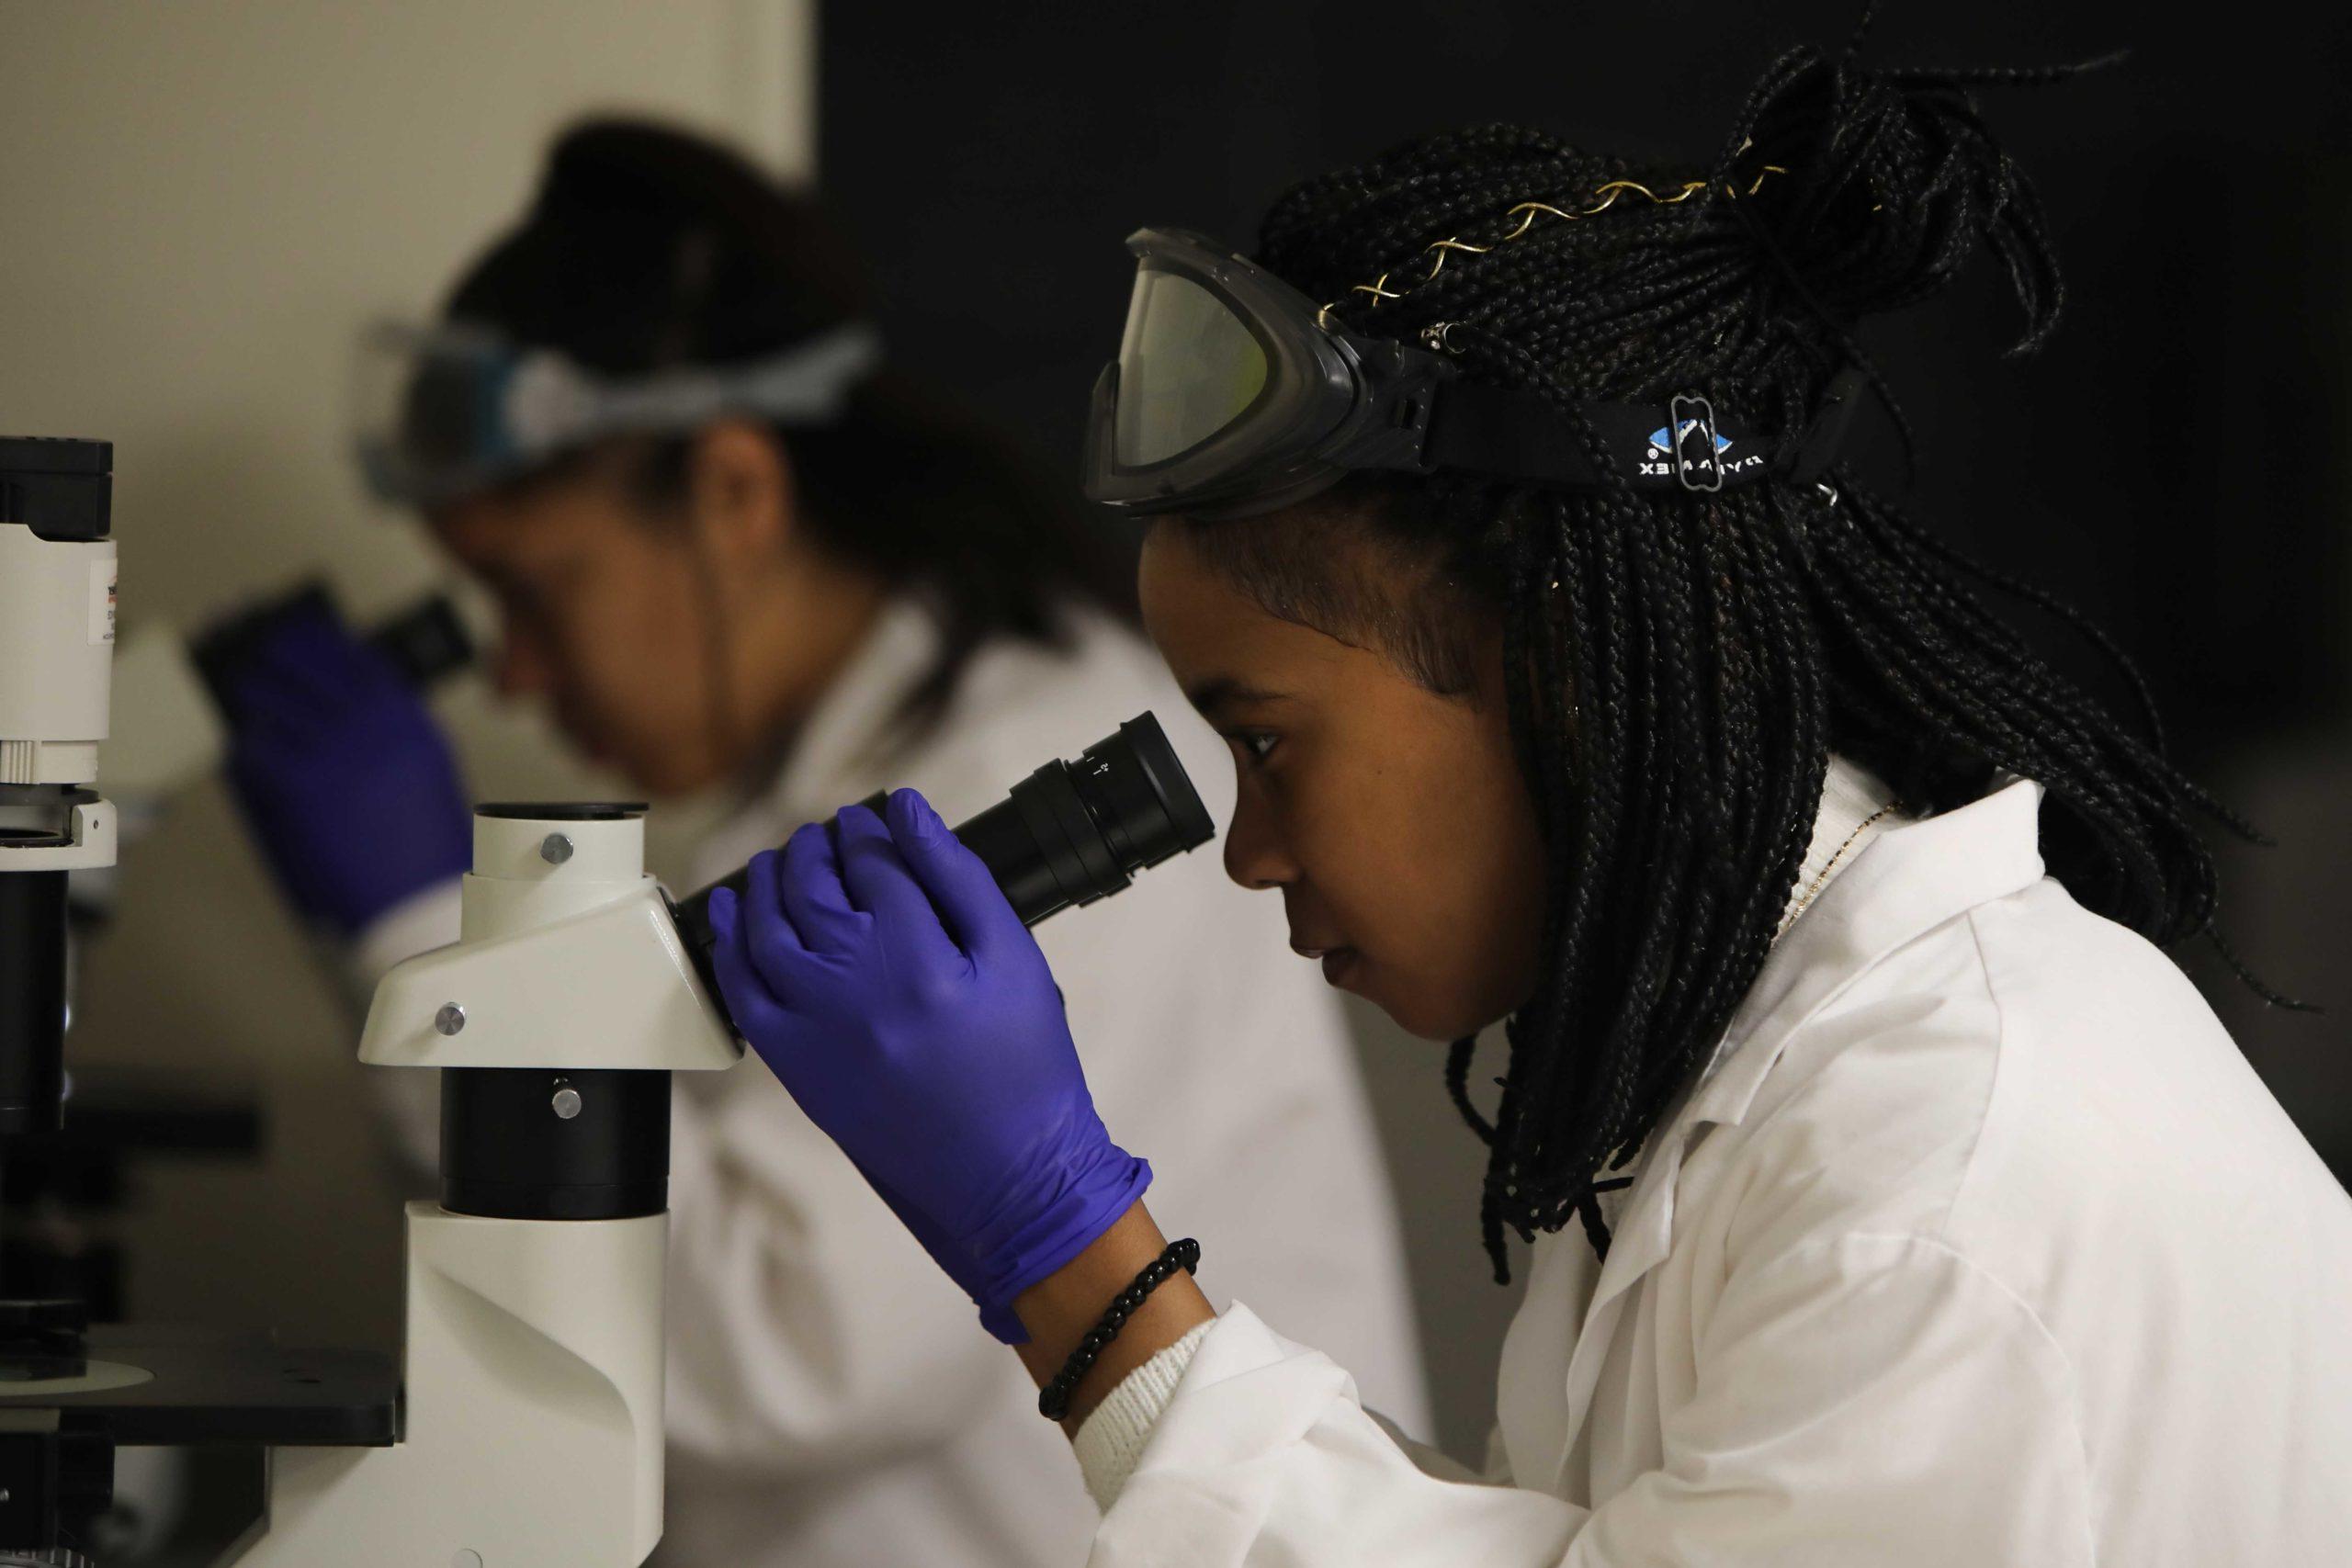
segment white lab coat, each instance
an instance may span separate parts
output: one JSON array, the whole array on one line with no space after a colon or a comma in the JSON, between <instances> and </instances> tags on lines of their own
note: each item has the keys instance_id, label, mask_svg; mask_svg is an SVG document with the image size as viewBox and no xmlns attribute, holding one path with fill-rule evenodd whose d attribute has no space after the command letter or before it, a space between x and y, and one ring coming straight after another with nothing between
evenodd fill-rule
<instances>
[{"instance_id":1,"label":"white lab coat","mask_svg":"<svg viewBox=\"0 0 2352 1568\"><path fill-rule=\"evenodd\" d=\"M2352 1203L2267 1092L2188 981L2151 943L2081 908L2043 870L2035 846L2039 785L2020 781L1949 815L1888 828L1853 860L1778 944L1706 1076L1651 1141L1600 1266L1577 1227L1540 1240L1502 1360L1491 1474L1482 1480L1400 1444L1364 1413L1343 1363L1277 1336L1269 1322L1316 1335L1322 1322L1234 1307L1203 1340L1096 1539L1095 1568L1366 1565L2067 1568L2083 1564L2226 1568L2352 1562Z\"/></svg>"},{"instance_id":2,"label":"white lab coat","mask_svg":"<svg viewBox=\"0 0 2352 1568\"><path fill-rule=\"evenodd\" d=\"M1017 1358L978 1326L975 1311L756 1059L725 1074L678 1074L672 1147L667 1535L654 1562L683 1568L826 1568L900 1563L1005 1565L1081 1562L1098 1516ZM1204 1238L1201 1283L1216 1301L1239 1292L1292 1320L1333 1325L1327 1340L1417 1429L1427 1430L1426 1399L1390 1189L1340 1010L1317 972L1287 951L1279 903L1230 884L1214 844L1143 874L1128 893L1039 926L1098 1106L1114 1138L1155 1164L1148 1202L1166 1229ZM888 785L919 786L952 823L987 807L1039 764L1090 745L1146 708L1157 712L1219 825L1230 816L1233 766L1222 744L1193 717L1149 646L1102 615L1080 614L1069 652L1004 641L977 654L936 730L896 752L877 749L875 737L937 646L928 615L904 602L890 606L809 720L775 786L704 840L695 856L697 882L725 874L801 824ZM454 914L411 908L364 945L366 968L454 935Z\"/></svg>"}]
</instances>

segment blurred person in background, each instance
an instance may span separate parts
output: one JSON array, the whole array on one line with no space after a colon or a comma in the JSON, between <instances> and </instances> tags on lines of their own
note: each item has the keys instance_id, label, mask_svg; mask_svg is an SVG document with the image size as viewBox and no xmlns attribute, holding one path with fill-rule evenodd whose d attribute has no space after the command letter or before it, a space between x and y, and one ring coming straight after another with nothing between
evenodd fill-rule
<instances>
[{"instance_id":1,"label":"blurred person in background","mask_svg":"<svg viewBox=\"0 0 2352 1568\"><path fill-rule=\"evenodd\" d=\"M1132 624L1132 556L1056 488L1035 481L997 442L883 364L855 261L816 208L720 147L656 125L601 120L560 140L530 211L457 282L438 327L377 343L390 412L368 450L378 489L421 506L435 542L494 594L504 618L499 691L544 701L577 748L656 796L731 789L735 812L697 847L695 885L723 875L842 799L912 784L954 815L988 806L1012 782L1148 707L1175 719L1182 698ZM673 1156L668 1536L657 1561L683 1564L1033 1563L1080 1560L1095 1517L1019 1365L968 1325L972 1308L768 1073L680 1076ZM1167 1129L1159 1210L1235 1237L1216 1281L1329 1334L1380 1406L1425 1427L1426 1408L1391 1198L1337 1002L1280 942L1281 916L1226 886L1211 854L1156 873L1152 891L1042 929L1105 1111ZM377 656L322 616L286 626L232 692L232 781L266 860L302 914L343 939L363 980L455 936L471 832L468 795L435 720ZM1181 720L1172 736L1214 809L1229 804L1230 775L1214 736ZM435 1157L429 1108L393 1117L420 1162Z\"/></svg>"}]
</instances>

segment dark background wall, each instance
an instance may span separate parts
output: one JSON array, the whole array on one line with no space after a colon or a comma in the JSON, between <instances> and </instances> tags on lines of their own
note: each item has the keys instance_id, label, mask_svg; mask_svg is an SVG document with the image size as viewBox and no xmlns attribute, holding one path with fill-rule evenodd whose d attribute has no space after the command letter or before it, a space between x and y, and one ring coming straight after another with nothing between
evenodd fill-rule
<instances>
[{"instance_id":1,"label":"dark background wall","mask_svg":"<svg viewBox=\"0 0 2352 1568\"><path fill-rule=\"evenodd\" d=\"M1921 434L1915 512L1996 566L2033 576L2107 625L2146 669L2173 723L2175 752L2283 846L2226 854L2223 925L2267 979L2338 1010L2317 1020L2267 1010L2199 946L2179 955L2338 1174L2352 1168L2352 988L2344 978L2352 885L2352 498L2342 468L2352 424L2352 115L2345 11L2250 11L2242 28L2211 6L1992 5L1893 7L1873 30L1869 54L1892 64L2042 64L2132 49L2124 65L2064 86L1987 91L1987 118L2041 186L2068 270L2066 321L2041 356L2003 360L2018 321L1989 277L1864 333ZM1145 222L1186 224L1250 246L1260 213L1286 184L1421 131L1511 118L1620 149L1711 158L1754 76L1782 46L1845 38L1856 6L1653 0L1641 6L1199 0L1182 6L1051 5L928 12L854 3L821 7L820 157L824 185L878 264L893 353L983 401L1019 439L1071 470L1086 390L1114 344L1131 274L1120 239ZM1437 1056L1367 1025L1367 1063L1398 1166L1440 1382L1445 1438L1459 1449L1483 1419L1495 1332L1510 1299L1480 1282L1472 1213L1477 1153L1442 1103ZM2018 620L2066 670L2120 701L2118 682L2052 622L2020 609ZM1881 419L1860 459L1888 483L1899 479Z\"/></svg>"}]
</instances>

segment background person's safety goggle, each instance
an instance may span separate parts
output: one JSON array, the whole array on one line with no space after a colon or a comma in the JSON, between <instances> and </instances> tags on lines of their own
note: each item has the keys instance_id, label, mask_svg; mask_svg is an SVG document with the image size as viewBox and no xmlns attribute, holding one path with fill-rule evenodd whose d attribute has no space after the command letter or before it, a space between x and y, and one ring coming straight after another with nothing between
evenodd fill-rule
<instances>
[{"instance_id":1,"label":"background person's safety goggle","mask_svg":"<svg viewBox=\"0 0 2352 1568\"><path fill-rule=\"evenodd\" d=\"M616 434L684 434L723 414L754 415L786 426L828 424L839 417L850 392L881 360L880 334L867 322L842 323L767 358L729 366L679 367L633 378L602 376L551 350L518 346L484 329L454 322L425 327L384 322L367 331L360 345L355 419L359 460L371 491L393 503L434 505L525 474L566 452Z\"/></svg>"},{"instance_id":2,"label":"background person's safety goggle","mask_svg":"<svg viewBox=\"0 0 2352 1568\"><path fill-rule=\"evenodd\" d=\"M1303 294L1246 258L1183 231L1142 229L1126 242L1139 262L1118 357L1104 368L1094 388L1082 483L1089 499L1136 513L1177 512L1210 518L1249 515L1297 502L1357 471L1463 471L1510 481L1604 489L1577 422L1539 394L1469 382L1444 354L1343 331ZM1687 391L1656 403L1589 402L1578 411L1614 458L1619 482L1640 488L1713 491L1771 475L1775 439L1717 418L1705 397ZM1859 378L1842 374L1794 467L1818 472L1850 412Z\"/></svg>"}]
</instances>

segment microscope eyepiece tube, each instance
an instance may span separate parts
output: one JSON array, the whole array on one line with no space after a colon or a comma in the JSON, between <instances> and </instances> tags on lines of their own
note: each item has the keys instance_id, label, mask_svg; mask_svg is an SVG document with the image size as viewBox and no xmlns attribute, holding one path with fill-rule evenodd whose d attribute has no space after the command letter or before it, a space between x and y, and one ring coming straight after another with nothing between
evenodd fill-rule
<instances>
[{"instance_id":1,"label":"microscope eyepiece tube","mask_svg":"<svg viewBox=\"0 0 2352 1568\"><path fill-rule=\"evenodd\" d=\"M1051 761L1012 787L1008 797L953 829L958 838L983 861L1024 923L1033 926L1065 908L1088 904L1127 887L1134 874L1211 840L1216 827L1156 717L1147 711L1071 761ZM712 997L720 996L708 957L715 940L707 914L710 894L721 886L742 894L748 871L740 871L673 906L673 914ZM879 810L882 795L864 803Z\"/></svg>"}]
</instances>

